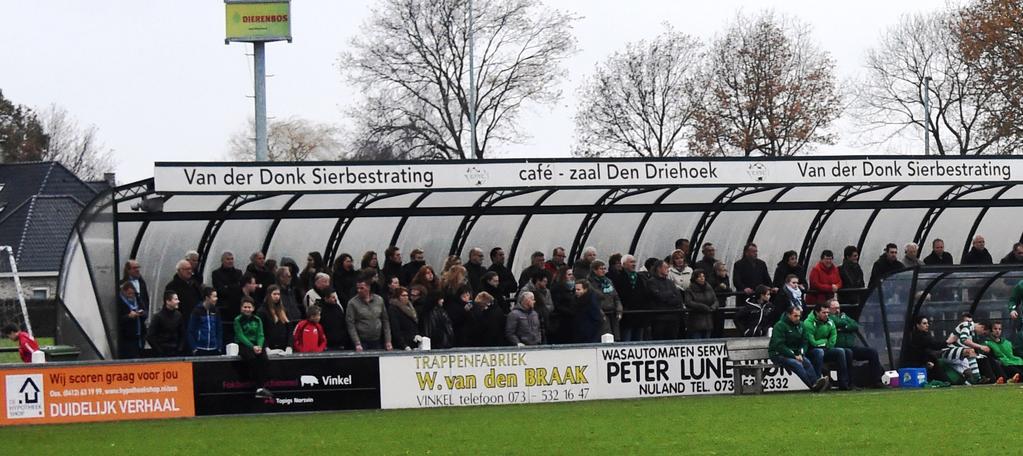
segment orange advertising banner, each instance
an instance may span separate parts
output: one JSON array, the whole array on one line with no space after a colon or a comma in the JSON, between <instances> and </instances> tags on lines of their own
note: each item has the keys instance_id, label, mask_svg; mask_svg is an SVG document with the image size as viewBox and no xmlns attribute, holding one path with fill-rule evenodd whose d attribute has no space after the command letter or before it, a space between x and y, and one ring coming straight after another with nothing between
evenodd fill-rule
<instances>
[{"instance_id":1,"label":"orange advertising banner","mask_svg":"<svg viewBox=\"0 0 1023 456\"><path fill-rule=\"evenodd\" d=\"M0 425L7 425L153 419L194 416L193 372L191 364L186 362L169 362L165 363L127 363L70 367L40 364L38 368L29 368L0 370L3 386L0 397L4 410L0 417Z\"/></svg>"}]
</instances>

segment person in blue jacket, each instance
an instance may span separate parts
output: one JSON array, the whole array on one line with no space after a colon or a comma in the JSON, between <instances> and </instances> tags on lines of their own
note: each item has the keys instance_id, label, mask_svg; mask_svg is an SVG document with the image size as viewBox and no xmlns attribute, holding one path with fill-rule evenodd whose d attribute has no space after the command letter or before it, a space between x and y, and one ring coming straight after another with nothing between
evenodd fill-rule
<instances>
[{"instance_id":1,"label":"person in blue jacket","mask_svg":"<svg viewBox=\"0 0 1023 456\"><path fill-rule=\"evenodd\" d=\"M223 328L216 306L218 299L218 292L211 287L206 286L202 288L202 305L196 307L190 315L187 330L188 342L192 354L198 356L213 356L222 354L223 338Z\"/></svg>"}]
</instances>

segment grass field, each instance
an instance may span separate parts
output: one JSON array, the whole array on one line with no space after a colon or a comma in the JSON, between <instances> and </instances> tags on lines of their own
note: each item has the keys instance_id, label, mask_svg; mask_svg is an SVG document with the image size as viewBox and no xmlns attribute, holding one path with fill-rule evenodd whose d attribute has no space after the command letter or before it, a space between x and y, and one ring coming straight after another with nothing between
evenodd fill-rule
<instances>
[{"instance_id":1,"label":"grass field","mask_svg":"<svg viewBox=\"0 0 1023 456\"><path fill-rule=\"evenodd\" d=\"M21 363L22 361L16 351L12 353L0 353L0 363ZM40 346L53 345L55 339L51 338L42 337L37 339L37 342ZM0 338L0 348L7 347L17 347L17 344L9 339L4 338Z\"/></svg>"},{"instance_id":2,"label":"grass field","mask_svg":"<svg viewBox=\"0 0 1023 456\"><path fill-rule=\"evenodd\" d=\"M486 407L201 418L179 420L0 428L0 440L8 454L36 455L49 454L323 454L331 450L352 454L540 454L795 454L1019 454L1023 438L1019 430L1018 408L1023 402L1023 388L1014 385L915 390L887 390L815 395L800 393L753 396L715 396Z\"/></svg>"}]
</instances>

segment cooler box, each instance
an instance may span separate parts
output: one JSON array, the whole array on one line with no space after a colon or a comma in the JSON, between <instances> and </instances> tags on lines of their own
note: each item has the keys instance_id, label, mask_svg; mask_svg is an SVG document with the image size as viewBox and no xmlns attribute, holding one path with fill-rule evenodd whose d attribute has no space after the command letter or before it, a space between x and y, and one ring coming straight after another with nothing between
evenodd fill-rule
<instances>
[{"instance_id":1,"label":"cooler box","mask_svg":"<svg viewBox=\"0 0 1023 456\"><path fill-rule=\"evenodd\" d=\"M926 370L925 368L904 368L898 369L899 375L899 385L903 388L923 388L928 382Z\"/></svg>"}]
</instances>

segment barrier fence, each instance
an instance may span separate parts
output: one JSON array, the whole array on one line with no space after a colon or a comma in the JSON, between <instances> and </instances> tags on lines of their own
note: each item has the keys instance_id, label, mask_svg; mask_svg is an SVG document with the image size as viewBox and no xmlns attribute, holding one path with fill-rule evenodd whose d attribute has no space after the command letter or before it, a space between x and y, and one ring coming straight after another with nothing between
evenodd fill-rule
<instances>
[{"instance_id":1,"label":"barrier fence","mask_svg":"<svg viewBox=\"0 0 1023 456\"><path fill-rule=\"evenodd\" d=\"M717 394L733 393L732 362L728 360L724 340L556 346L520 349L511 347L495 349L361 353L304 354L270 358L265 384L275 393L272 399L254 398L255 381L237 357L182 358L164 361L84 362L2 366L0 376L5 379L0 402L4 404L0 425L9 425L176 418L213 415L489 405ZM765 373L765 392L805 390L805 386L791 373L774 367Z\"/></svg>"}]
</instances>

